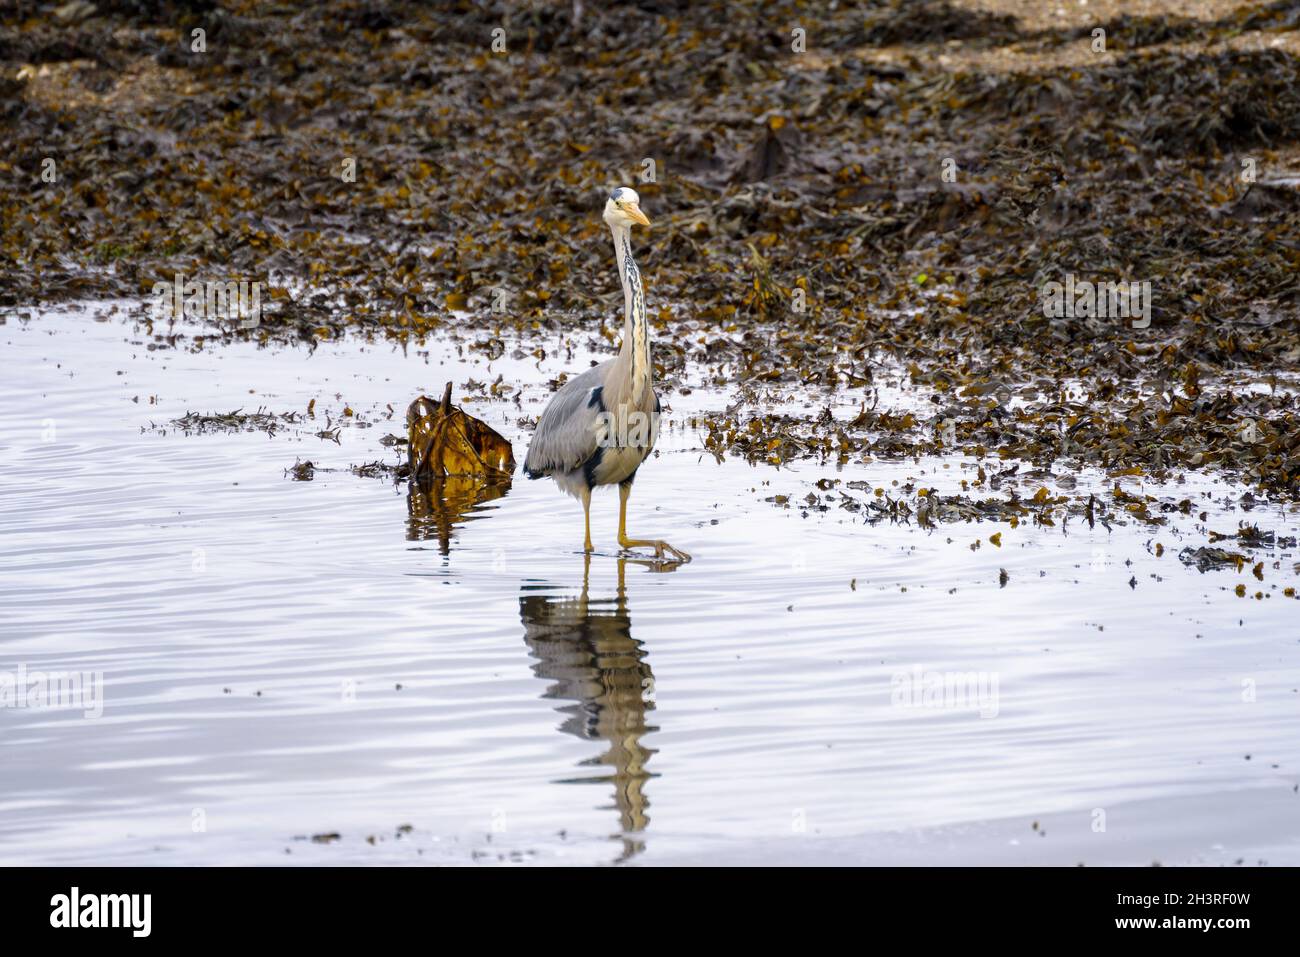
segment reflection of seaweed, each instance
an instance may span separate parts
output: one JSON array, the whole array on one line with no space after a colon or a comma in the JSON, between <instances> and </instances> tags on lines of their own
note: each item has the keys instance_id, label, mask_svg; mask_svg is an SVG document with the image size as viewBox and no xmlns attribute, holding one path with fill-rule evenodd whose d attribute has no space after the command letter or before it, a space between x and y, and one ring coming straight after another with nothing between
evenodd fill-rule
<instances>
[{"instance_id":1,"label":"reflection of seaweed","mask_svg":"<svg viewBox=\"0 0 1300 957\"><path fill-rule=\"evenodd\" d=\"M512 487L509 475L489 477L462 475L419 481L411 481L408 485L408 508L407 539L413 542L438 538L441 554L448 555L454 526L481 517L474 514L486 503L503 496Z\"/></svg>"},{"instance_id":2,"label":"reflection of seaweed","mask_svg":"<svg viewBox=\"0 0 1300 957\"><path fill-rule=\"evenodd\" d=\"M529 592L544 586L526 585L519 602L528 648L539 661L532 667L537 676L552 682L544 697L573 702L557 709L566 716L561 729L585 740L603 739L611 745L604 754L585 763L611 765L612 776L570 779L572 783L611 782L621 823L622 861L644 850L644 842L632 836L647 828L649 800L643 792L644 782L652 776L644 767L655 751L640 744L641 735L658 729L646 724L646 711L653 709L653 675L640 642L631 637L624 582L625 560L618 560L619 581L616 599L588 599L587 574L591 560L587 555L581 596L561 598Z\"/></svg>"}]
</instances>

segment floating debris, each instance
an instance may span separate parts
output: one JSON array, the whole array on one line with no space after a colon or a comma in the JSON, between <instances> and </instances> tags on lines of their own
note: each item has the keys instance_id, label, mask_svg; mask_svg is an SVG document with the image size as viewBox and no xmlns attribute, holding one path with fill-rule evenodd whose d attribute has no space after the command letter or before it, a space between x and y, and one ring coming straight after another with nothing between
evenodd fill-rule
<instances>
[{"instance_id":1,"label":"floating debris","mask_svg":"<svg viewBox=\"0 0 1300 957\"><path fill-rule=\"evenodd\" d=\"M1219 568L1232 567L1240 570L1247 561L1247 557L1240 553L1227 551L1220 548L1208 546L1203 546L1196 548L1186 547L1179 552L1179 560L1185 564L1195 566L1202 572Z\"/></svg>"},{"instance_id":2,"label":"floating debris","mask_svg":"<svg viewBox=\"0 0 1300 957\"><path fill-rule=\"evenodd\" d=\"M168 424L187 433L250 431L264 431L273 436L279 430L287 425L295 425L303 420L297 412L271 413L260 407L257 411L245 413L241 408L228 413L208 413L188 412L182 417L171 420Z\"/></svg>"},{"instance_id":3,"label":"floating debris","mask_svg":"<svg viewBox=\"0 0 1300 957\"><path fill-rule=\"evenodd\" d=\"M508 476L514 474L515 464L510 443L492 428L451 403L452 383L448 382L441 402L437 403L427 397L421 396L412 402L407 413L409 434L408 461L412 478L423 481L450 476Z\"/></svg>"},{"instance_id":4,"label":"floating debris","mask_svg":"<svg viewBox=\"0 0 1300 957\"><path fill-rule=\"evenodd\" d=\"M1256 525L1248 525L1243 522L1235 533L1219 533L1211 531L1209 535L1211 543L1222 540L1235 538L1243 547L1252 548L1297 548L1297 540L1296 536L1279 536L1272 530L1262 530Z\"/></svg>"}]
</instances>

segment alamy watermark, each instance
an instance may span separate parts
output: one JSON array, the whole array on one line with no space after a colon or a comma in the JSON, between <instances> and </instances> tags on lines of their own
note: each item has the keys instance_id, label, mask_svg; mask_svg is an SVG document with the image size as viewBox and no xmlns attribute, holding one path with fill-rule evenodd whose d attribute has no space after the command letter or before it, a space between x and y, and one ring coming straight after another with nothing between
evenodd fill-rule
<instances>
[{"instance_id":1,"label":"alamy watermark","mask_svg":"<svg viewBox=\"0 0 1300 957\"><path fill-rule=\"evenodd\" d=\"M219 320L238 320L241 329L257 328L261 320L261 283L257 281L207 281L187 280L183 274L176 273L172 282L158 281L152 286L153 304L153 317L157 320L169 318L205 318Z\"/></svg>"},{"instance_id":2,"label":"alamy watermark","mask_svg":"<svg viewBox=\"0 0 1300 957\"><path fill-rule=\"evenodd\" d=\"M83 893L78 886L72 886L69 893L53 895L50 900L51 912L49 921L52 928L123 928L131 930L133 937L143 938L151 935L151 894L107 894Z\"/></svg>"},{"instance_id":3,"label":"alamy watermark","mask_svg":"<svg viewBox=\"0 0 1300 957\"><path fill-rule=\"evenodd\" d=\"M621 419L615 412L603 411L598 413L594 428L597 438L597 445L601 448L648 448L653 445L658 433L659 421L659 413L645 413L638 410L627 412Z\"/></svg>"},{"instance_id":4,"label":"alamy watermark","mask_svg":"<svg viewBox=\"0 0 1300 957\"><path fill-rule=\"evenodd\" d=\"M914 666L911 671L895 672L891 678L891 705L898 707L977 711L982 718L993 718L999 714L999 675L995 672L942 672L925 670L919 666Z\"/></svg>"},{"instance_id":5,"label":"alamy watermark","mask_svg":"<svg viewBox=\"0 0 1300 957\"><path fill-rule=\"evenodd\" d=\"M1131 328L1142 329L1150 326L1152 298L1150 281L1116 282L1076 282L1074 274L1069 273L1064 284L1055 281L1046 283L1041 290L1041 298L1044 315L1049 318L1119 318L1132 320Z\"/></svg>"},{"instance_id":6,"label":"alamy watermark","mask_svg":"<svg viewBox=\"0 0 1300 957\"><path fill-rule=\"evenodd\" d=\"M103 713L103 672L55 671L28 670L25 664L19 664L16 671L0 671L0 708L36 708L52 710L81 710L85 718L100 718Z\"/></svg>"}]
</instances>

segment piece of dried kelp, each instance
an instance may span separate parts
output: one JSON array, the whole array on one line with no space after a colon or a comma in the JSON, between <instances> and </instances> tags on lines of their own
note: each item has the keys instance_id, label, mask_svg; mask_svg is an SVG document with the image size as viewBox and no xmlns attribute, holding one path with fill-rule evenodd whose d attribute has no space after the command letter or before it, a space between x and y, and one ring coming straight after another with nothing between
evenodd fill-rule
<instances>
[{"instance_id":1,"label":"piece of dried kelp","mask_svg":"<svg viewBox=\"0 0 1300 957\"><path fill-rule=\"evenodd\" d=\"M511 475L516 467L510 442L489 426L451 403L452 384L448 382L441 402L436 402L425 396L418 397L408 408L408 459L412 478L421 481L448 476L475 475Z\"/></svg>"}]
</instances>

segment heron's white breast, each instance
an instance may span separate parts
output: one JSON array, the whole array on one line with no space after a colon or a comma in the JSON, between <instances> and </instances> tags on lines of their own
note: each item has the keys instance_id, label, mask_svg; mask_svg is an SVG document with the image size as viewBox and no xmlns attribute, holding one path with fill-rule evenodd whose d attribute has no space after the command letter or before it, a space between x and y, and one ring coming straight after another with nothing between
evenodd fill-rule
<instances>
[{"instance_id":1,"label":"heron's white breast","mask_svg":"<svg viewBox=\"0 0 1300 957\"><path fill-rule=\"evenodd\" d=\"M647 449L632 447L609 447L604 449L600 462L594 473L597 485L616 484L625 480L633 474L646 457Z\"/></svg>"}]
</instances>

